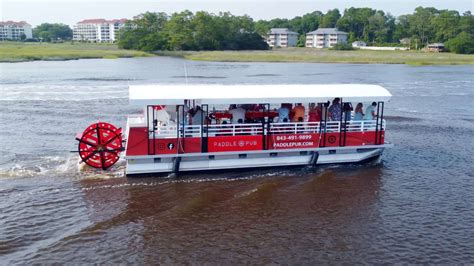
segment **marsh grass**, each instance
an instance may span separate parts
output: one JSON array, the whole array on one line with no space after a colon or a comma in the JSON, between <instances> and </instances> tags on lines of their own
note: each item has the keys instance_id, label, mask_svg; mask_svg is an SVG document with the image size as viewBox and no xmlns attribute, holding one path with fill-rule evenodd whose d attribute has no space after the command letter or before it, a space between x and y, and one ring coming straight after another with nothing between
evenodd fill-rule
<instances>
[{"instance_id":1,"label":"marsh grass","mask_svg":"<svg viewBox=\"0 0 474 266\"><path fill-rule=\"evenodd\" d=\"M108 58L110 59L128 57L134 57L151 56L151 54L139 51L118 49L116 45L112 44L73 43L32 43L10 42L0 42L0 62L17 62L39 60L69 60L95 58Z\"/></svg>"},{"instance_id":2,"label":"marsh grass","mask_svg":"<svg viewBox=\"0 0 474 266\"><path fill-rule=\"evenodd\" d=\"M465 55L450 53L431 53L419 51L377 51L365 50L341 51L324 49L304 48L280 48L278 49L263 51L206 51L183 54L182 57L193 60L213 61L234 62L297 62L320 63L347 63L370 64L405 64L417 66L424 65L447 65L474 64L474 55Z\"/></svg>"},{"instance_id":3,"label":"marsh grass","mask_svg":"<svg viewBox=\"0 0 474 266\"><path fill-rule=\"evenodd\" d=\"M154 56L152 55L179 57L192 60L234 62L293 62L371 64L405 64L414 66L433 65L451 65L474 64L474 55L465 55L450 53L430 53L419 51L380 51L362 50L344 51L308 48L284 48L262 51L157 51L150 53L139 51L119 49L113 44L72 43L70 42L57 44L45 43L0 42L0 62L17 62L39 60L68 60L94 58L102 58L111 59L133 57Z\"/></svg>"}]
</instances>

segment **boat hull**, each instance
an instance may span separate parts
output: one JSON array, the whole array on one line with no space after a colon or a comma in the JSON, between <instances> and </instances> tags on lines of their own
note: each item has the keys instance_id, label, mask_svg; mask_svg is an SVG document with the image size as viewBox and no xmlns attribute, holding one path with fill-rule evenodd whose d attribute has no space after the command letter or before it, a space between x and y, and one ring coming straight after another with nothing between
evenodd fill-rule
<instances>
[{"instance_id":1,"label":"boat hull","mask_svg":"<svg viewBox=\"0 0 474 266\"><path fill-rule=\"evenodd\" d=\"M126 158L127 163L126 170L127 175L182 172L250 168L261 168L291 166L319 165L324 164L358 163L372 159L379 156L383 153L384 149L393 146L390 144L373 146L359 147L324 148L296 151L281 150L279 151L274 150L270 151L230 153L187 154L159 156L148 156L132 157Z\"/></svg>"}]
</instances>

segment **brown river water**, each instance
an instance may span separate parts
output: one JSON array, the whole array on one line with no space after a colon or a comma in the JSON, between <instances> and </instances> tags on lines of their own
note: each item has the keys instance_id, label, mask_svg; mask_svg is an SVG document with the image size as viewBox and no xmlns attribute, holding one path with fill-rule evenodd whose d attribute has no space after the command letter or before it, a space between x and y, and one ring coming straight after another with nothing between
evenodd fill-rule
<instances>
[{"instance_id":1,"label":"brown river water","mask_svg":"<svg viewBox=\"0 0 474 266\"><path fill-rule=\"evenodd\" d=\"M83 60L63 62L34 62L0 65L0 264L59 263L132 263L136 264L175 263L217 264L238 263L260 264L361 263L403 263L474 264L474 143L474 66L345 65L335 64L232 63L193 62L175 58L157 57L110 60ZM75 134L97 119L124 126L126 115L140 113L139 108L128 106L127 84L166 83L183 83L185 64L189 83L260 84L299 83L366 83L383 85L395 95L386 106L387 139L395 143L395 147L386 151L378 160L360 165L336 165L313 168L282 168L259 170L206 172L163 177L125 178L123 160L107 172L78 170L78 156L68 151L76 149Z\"/></svg>"}]
</instances>

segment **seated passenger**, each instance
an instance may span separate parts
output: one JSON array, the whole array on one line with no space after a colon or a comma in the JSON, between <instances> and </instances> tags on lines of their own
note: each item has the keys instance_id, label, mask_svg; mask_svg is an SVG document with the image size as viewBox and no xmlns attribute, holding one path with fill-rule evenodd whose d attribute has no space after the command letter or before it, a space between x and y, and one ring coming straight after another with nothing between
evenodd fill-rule
<instances>
[{"instance_id":1,"label":"seated passenger","mask_svg":"<svg viewBox=\"0 0 474 266\"><path fill-rule=\"evenodd\" d=\"M289 119L289 115L290 111L286 106L285 104L281 104L281 106L278 110L278 117L279 117L277 122L281 123L283 122L287 122Z\"/></svg>"},{"instance_id":2,"label":"seated passenger","mask_svg":"<svg viewBox=\"0 0 474 266\"><path fill-rule=\"evenodd\" d=\"M308 122L319 122L321 119L321 104L316 105L315 103L311 103L310 108L308 114Z\"/></svg>"},{"instance_id":3,"label":"seated passenger","mask_svg":"<svg viewBox=\"0 0 474 266\"><path fill-rule=\"evenodd\" d=\"M364 120L374 120L377 116L377 114L375 112L375 108L377 105L377 103L373 101L371 105L367 107L364 118Z\"/></svg>"},{"instance_id":4,"label":"seated passenger","mask_svg":"<svg viewBox=\"0 0 474 266\"><path fill-rule=\"evenodd\" d=\"M228 124L227 121L223 121L222 124L222 125L219 130L219 133L215 135L218 136L226 136L231 135L232 131L232 129L228 129L230 128L226 125Z\"/></svg>"},{"instance_id":5,"label":"seated passenger","mask_svg":"<svg viewBox=\"0 0 474 266\"><path fill-rule=\"evenodd\" d=\"M303 104L299 103L292 109L293 115L292 122L303 122L304 120L305 112L305 108L301 105Z\"/></svg>"},{"instance_id":6,"label":"seated passenger","mask_svg":"<svg viewBox=\"0 0 474 266\"><path fill-rule=\"evenodd\" d=\"M329 111L330 119L330 120L335 121L340 121L341 117L341 107L340 100L339 98L335 98L332 103L328 110Z\"/></svg>"},{"instance_id":7,"label":"seated passenger","mask_svg":"<svg viewBox=\"0 0 474 266\"><path fill-rule=\"evenodd\" d=\"M233 124L240 123L244 123L245 119L245 113L246 113L245 109L240 106L238 108L235 104L231 106L232 108L229 112L232 116L231 123Z\"/></svg>"},{"instance_id":8,"label":"seated passenger","mask_svg":"<svg viewBox=\"0 0 474 266\"><path fill-rule=\"evenodd\" d=\"M358 103L356 106L354 117L354 120L357 121L363 120L364 116L363 108L363 104L362 103Z\"/></svg>"},{"instance_id":9,"label":"seated passenger","mask_svg":"<svg viewBox=\"0 0 474 266\"><path fill-rule=\"evenodd\" d=\"M353 108L352 104L349 102L344 102L343 107L344 117L345 121L351 121L352 116L351 118Z\"/></svg>"}]
</instances>

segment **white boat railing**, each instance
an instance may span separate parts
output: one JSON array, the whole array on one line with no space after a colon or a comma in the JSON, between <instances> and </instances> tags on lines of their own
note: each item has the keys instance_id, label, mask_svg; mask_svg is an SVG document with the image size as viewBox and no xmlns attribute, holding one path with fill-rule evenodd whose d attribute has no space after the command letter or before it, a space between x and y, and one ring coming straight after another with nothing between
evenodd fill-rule
<instances>
[{"instance_id":1,"label":"white boat railing","mask_svg":"<svg viewBox=\"0 0 474 266\"><path fill-rule=\"evenodd\" d=\"M338 121L318 122L306 122L270 123L270 127L265 129L271 134L307 134L323 132L337 132L344 131L344 124L346 125L345 130L348 132L355 132L372 131L376 130L377 120L362 120L360 121L349 121L346 123ZM203 128L207 127L207 136L228 136L251 135L257 135L262 134L263 128L261 123L249 123L245 124L209 124ZM150 137L161 138L177 138L177 125L158 125L155 131L149 133ZM179 137L201 137L201 132L206 136L206 131L202 132L202 129L200 125L186 125L179 128ZM382 126L382 130L385 130L386 121L383 119Z\"/></svg>"},{"instance_id":2,"label":"white boat railing","mask_svg":"<svg viewBox=\"0 0 474 266\"><path fill-rule=\"evenodd\" d=\"M255 135L262 134L262 123L248 123L246 124L212 124L208 126L208 136L226 136L247 135Z\"/></svg>"},{"instance_id":3,"label":"white boat railing","mask_svg":"<svg viewBox=\"0 0 474 266\"><path fill-rule=\"evenodd\" d=\"M271 123L269 132L273 134L292 134L315 133L319 133L320 131L331 132L338 132L344 129L342 125L346 125L346 132L367 131L372 131L376 129L377 120L362 120L360 121L349 121L346 123L338 121L318 122L279 123ZM385 130L385 120L383 120L382 129Z\"/></svg>"},{"instance_id":4,"label":"white boat railing","mask_svg":"<svg viewBox=\"0 0 474 266\"><path fill-rule=\"evenodd\" d=\"M155 137L156 138L176 138L177 136L177 125L157 125L155 132L151 131L149 135L153 138L153 132ZM180 126L180 130L179 135L180 138L185 137L200 137L201 135L201 126L199 125L187 125L185 126L184 127L184 131L182 126Z\"/></svg>"}]
</instances>

